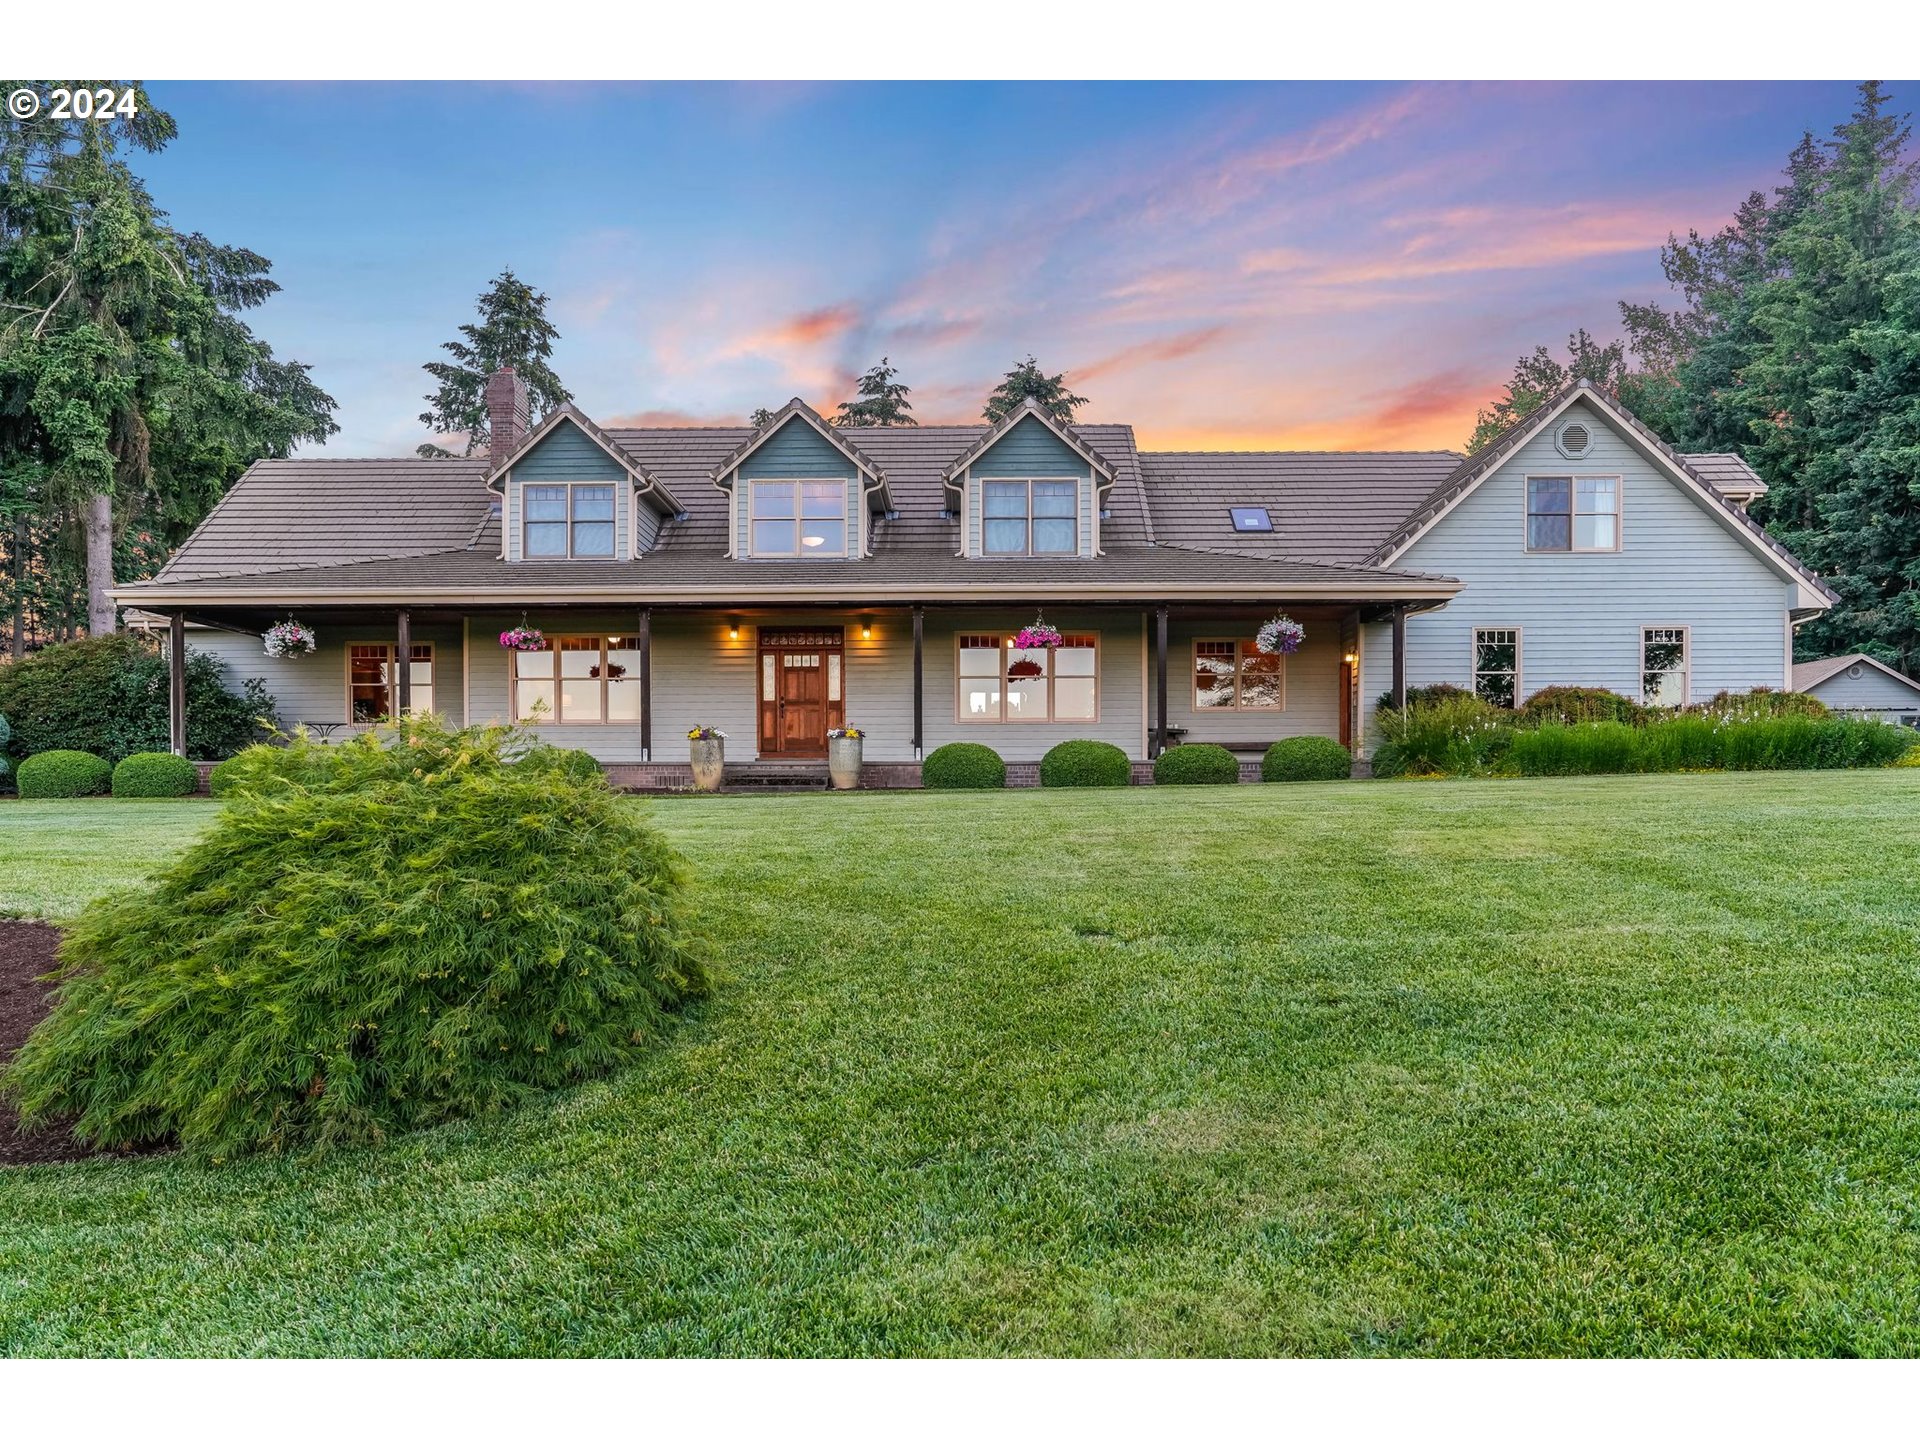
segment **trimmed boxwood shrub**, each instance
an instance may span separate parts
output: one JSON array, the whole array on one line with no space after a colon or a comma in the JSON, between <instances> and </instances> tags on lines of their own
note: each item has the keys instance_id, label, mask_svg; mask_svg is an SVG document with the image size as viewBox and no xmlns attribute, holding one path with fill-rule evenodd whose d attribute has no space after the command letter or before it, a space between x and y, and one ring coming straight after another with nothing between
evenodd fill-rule
<instances>
[{"instance_id":1,"label":"trimmed boxwood shrub","mask_svg":"<svg viewBox=\"0 0 1920 1440\"><path fill-rule=\"evenodd\" d=\"M1527 723L1575 723L1585 721L1612 721L1631 724L1643 714L1642 707L1630 698L1604 688L1576 686L1549 686L1531 695L1520 707L1519 714Z\"/></svg>"},{"instance_id":2,"label":"trimmed boxwood shrub","mask_svg":"<svg viewBox=\"0 0 1920 1440\"><path fill-rule=\"evenodd\" d=\"M929 789L996 789L1004 787L1006 772L1003 759L988 746L969 742L954 742L940 746L926 756L922 765L922 785Z\"/></svg>"},{"instance_id":3,"label":"trimmed boxwood shrub","mask_svg":"<svg viewBox=\"0 0 1920 1440\"><path fill-rule=\"evenodd\" d=\"M190 759L167 752L140 752L127 757L112 769L111 794L123 798L173 798L191 795L196 790L198 781L197 768Z\"/></svg>"},{"instance_id":4,"label":"trimmed boxwood shrub","mask_svg":"<svg viewBox=\"0 0 1920 1440\"><path fill-rule=\"evenodd\" d=\"M1271 782L1326 781L1349 779L1352 773L1352 756L1347 748L1329 737L1308 735L1292 737L1275 743L1265 753L1261 765L1262 780Z\"/></svg>"},{"instance_id":5,"label":"trimmed boxwood shrub","mask_svg":"<svg viewBox=\"0 0 1920 1440\"><path fill-rule=\"evenodd\" d=\"M1095 740L1078 739L1061 742L1048 751L1039 764L1041 786L1075 788L1126 786L1131 780L1131 762L1118 746Z\"/></svg>"},{"instance_id":6,"label":"trimmed boxwood shrub","mask_svg":"<svg viewBox=\"0 0 1920 1440\"><path fill-rule=\"evenodd\" d=\"M1154 764L1154 778L1156 785L1235 784L1239 779L1239 761L1232 752L1217 744L1195 743L1174 746L1163 753Z\"/></svg>"},{"instance_id":7,"label":"trimmed boxwood shrub","mask_svg":"<svg viewBox=\"0 0 1920 1440\"><path fill-rule=\"evenodd\" d=\"M17 781L22 799L51 798L69 798L105 794L111 782L112 765L99 756L76 750L50 750L33 755L20 764Z\"/></svg>"},{"instance_id":8,"label":"trimmed boxwood shrub","mask_svg":"<svg viewBox=\"0 0 1920 1440\"><path fill-rule=\"evenodd\" d=\"M144 887L103 897L82 913L61 947L57 1004L0 1078L29 1124L70 1115L81 1138L107 1146L172 1140L207 1158L372 1143L417 1127L508 1108L533 1094L627 1065L670 1026L684 1003L708 990L698 939L685 914L682 863L636 808L556 762L525 764L527 737L498 727L455 731L426 716L338 746L294 740L286 785L233 798L198 842Z\"/></svg>"}]
</instances>

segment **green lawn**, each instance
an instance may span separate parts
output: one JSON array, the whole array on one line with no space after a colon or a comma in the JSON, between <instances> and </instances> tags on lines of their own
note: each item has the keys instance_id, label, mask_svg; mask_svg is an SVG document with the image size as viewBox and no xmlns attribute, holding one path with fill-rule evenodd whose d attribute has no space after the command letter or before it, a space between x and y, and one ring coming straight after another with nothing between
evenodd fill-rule
<instances>
[{"instance_id":1,"label":"green lawn","mask_svg":"<svg viewBox=\"0 0 1920 1440\"><path fill-rule=\"evenodd\" d=\"M724 986L675 1040L631 1071L495 1122L445 1128L370 1154L211 1168L169 1158L0 1172L0 1351L19 1353L1874 1353L1920 1352L1920 771L660 802L654 813L698 867ZM190 841L209 805L0 804L0 908L58 915Z\"/></svg>"}]
</instances>

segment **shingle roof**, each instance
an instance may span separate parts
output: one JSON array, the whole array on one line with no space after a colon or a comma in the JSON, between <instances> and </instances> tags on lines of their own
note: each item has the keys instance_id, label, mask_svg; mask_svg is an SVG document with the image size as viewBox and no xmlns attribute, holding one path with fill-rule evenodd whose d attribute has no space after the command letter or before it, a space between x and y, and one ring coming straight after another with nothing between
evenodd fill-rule
<instances>
[{"instance_id":1,"label":"shingle roof","mask_svg":"<svg viewBox=\"0 0 1920 1440\"><path fill-rule=\"evenodd\" d=\"M1746 499L1767 493L1768 486L1740 455L1726 452L1685 453L1681 458L1724 497Z\"/></svg>"},{"instance_id":2,"label":"shingle roof","mask_svg":"<svg viewBox=\"0 0 1920 1440\"><path fill-rule=\"evenodd\" d=\"M942 483L955 487L962 472L1022 421L1031 418L1072 444L1110 482L1116 478L1111 465L1087 439L1078 427L1063 424L1031 397L1027 397L1017 406L978 433L978 438L943 468Z\"/></svg>"},{"instance_id":3,"label":"shingle roof","mask_svg":"<svg viewBox=\"0 0 1920 1440\"><path fill-rule=\"evenodd\" d=\"M1868 665L1920 692L1920 682L1867 655L1853 653L1834 657L1828 657L1794 664L1792 671L1793 690L1803 692L1809 691L1846 669L1858 664Z\"/></svg>"},{"instance_id":4,"label":"shingle roof","mask_svg":"<svg viewBox=\"0 0 1920 1440\"><path fill-rule=\"evenodd\" d=\"M711 480L718 481L735 468L764 441L771 438L788 420L797 416L810 423L813 428L858 469L870 475L877 483L885 484L885 473L843 431L832 426L800 397L793 397L762 426L752 429L738 446L713 467L709 474Z\"/></svg>"}]
</instances>

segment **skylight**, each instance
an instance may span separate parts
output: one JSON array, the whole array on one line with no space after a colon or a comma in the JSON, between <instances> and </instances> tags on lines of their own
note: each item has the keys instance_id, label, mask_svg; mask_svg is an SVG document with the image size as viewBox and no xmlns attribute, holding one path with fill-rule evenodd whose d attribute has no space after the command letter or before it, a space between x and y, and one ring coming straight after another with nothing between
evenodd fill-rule
<instances>
[{"instance_id":1,"label":"skylight","mask_svg":"<svg viewBox=\"0 0 1920 1440\"><path fill-rule=\"evenodd\" d=\"M1229 508L1234 531L1243 533L1254 532L1271 532L1274 527L1268 511L1265 507L1237 506Z\"/></svg>"}]
</instances>

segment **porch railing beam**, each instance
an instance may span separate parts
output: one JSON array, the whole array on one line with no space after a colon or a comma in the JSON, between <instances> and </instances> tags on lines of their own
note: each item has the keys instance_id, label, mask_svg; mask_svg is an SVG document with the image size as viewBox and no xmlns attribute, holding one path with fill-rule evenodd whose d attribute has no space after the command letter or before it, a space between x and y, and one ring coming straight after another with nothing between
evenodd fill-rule
<instances>
[{"instance_id":1,"label":"porch railing beam","mask_svg":"<svg viewBox=\"0 0 1920 1440\"><path fill-rule=\"evenodd\" d=\"M913 731L912 736L913 754L916 761L923 759L924 689L923 647L924 637L924 606L916 603L912 608Z\"/></svg>"},{"instance_id":2,"label":"porch railing beam","mask_svg":"<svg viewBox=\"0 0 1920 1440\"><path fill-rule=\"evenodd\" d=\"M394 719L408 715L411 707L411 611L402 607L396 613L396 648L394 674Z\"/></svg>"},{"instance_id":3,"label":"porch railing beam","mask_svg":"<svg viewBox=\"0 0 1920 1440\"><path fill-rule=\"evenodd\" d=\"M1155 718L1153 752L1149 758L1156 758L1165 752L1168 742L1168 678L1169 606L1162 604L1155 609Z\"/></svg>"},{"instance_id":4,"label":"porch railing beam","mask_svg":"<svg viewBox=\"0 0 1920 1440\"><path fill-rule=\"evenodd\" d=\"M169 618L169 685L170 747L173 754L184 757L187 753L187 726L185 672L185 615L175 611Z\"/></svg>"},{"instance_id":5,"label":"porch railing beam","mask_svg":"<svg viewBox=\"0 0 1920 1440\"><path fill-rule=\"evenodd\" d=\"M652 716L651 687L651 608L642 608L639 612L638 634L640 705L640 742L643 761L651 761Z\"/></svg>"}]
</instances>

